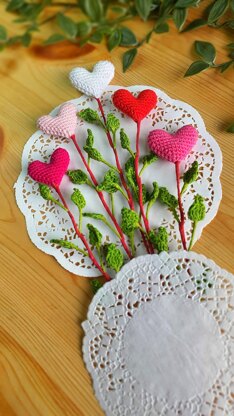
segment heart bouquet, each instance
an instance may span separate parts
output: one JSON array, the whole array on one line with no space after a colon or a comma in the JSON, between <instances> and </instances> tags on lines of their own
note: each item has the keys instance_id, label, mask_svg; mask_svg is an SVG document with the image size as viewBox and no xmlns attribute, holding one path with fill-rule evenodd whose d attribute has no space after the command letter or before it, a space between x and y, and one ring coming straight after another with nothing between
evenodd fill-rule
<instances>
[{"instance_id":1,"label":"heart bouquet","mask_svg":"<svg viewBox=\"0 0 234 416\"><path fill-rule=\"evenodd\" d=\"M85 324L84 359L93 379L96 393L102 406L108 415L199 415L215 407L212 401L216 395L218 381L225 392L225 398L229 393L230 367L226 364L231 358L228 353L232 288L230 276L205 258L190 251L203 228L215 216L221 197L219 177L221 169L221 155L217 143L206 131L202 120L196 111L184 103L174 101L155 88L139 86L131 88L107 87L114 76L114 66L109 62L103 61L96 64L92 72L79 68L72 69L70 79L74 87L86 95L79 99L67 102L52 114L41 117L38 121L39 132L31 138L24 150L22 172L16 185L17 202L27 217L27 225L30 236L37 246L56 257L62 266L75 273L96 278L91 280L95 295ZM211 312L219 309L221 298L225 300L226 331L222 334L221 321L212 316ZM151 345L147 354L145 340ZM211 355L207 359L207 345ZM100 275L105 279L96 279Z\"/></svg>"}]
</instances>

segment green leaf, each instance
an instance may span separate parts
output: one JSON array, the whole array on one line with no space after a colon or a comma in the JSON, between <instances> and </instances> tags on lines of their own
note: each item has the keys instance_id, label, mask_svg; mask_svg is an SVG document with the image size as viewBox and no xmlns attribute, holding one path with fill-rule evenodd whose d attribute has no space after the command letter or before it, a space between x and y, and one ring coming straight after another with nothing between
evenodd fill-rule
<instances>
[{"instance_id":1,"label":"green leaf","mask_svg":"<svg viewBox=\"0 0 234 416\"><path fill-rule=\"evenodd\" d=\"M120 126L120 122L119 120L114 114L110 113L107 115L107 119L106 126L109 131L111 131L112 134L115 134L117 130L118 130Z\"/></svg>"},{"instance_id":2,"label":"green leaf","mask_svg":"<svg viewBox=\"0 0 234 416\"><path fill-rule=\"evenodd\" d=\"M126 150L128 150L129 154L130 153L134 158L135 156L131 149L131 145L130 140L128 136L125 132L123 128L121 128L120 133L120 139L121 147Z\"/></svg>"},{"instance_id":3,"label":"green leaf","mask_svg":"<svg viewBox=\"0 0 234 416\"><path fill-rule=\"evenodd\" d=\"M203 19L199 18L200 19L196 19L187 25L185 29L184 28L182 32L184 33L198 28L207 25L207 21Z\"/></svg>"},{"instance_id":4,"label":"green leaf","mask_svg":"<svg viewBox=\"0 0 234 416\"><path fill-rule=\"evenodd\" d=\"M52 35L46 40L44 42L45 45L51 45L62 41L66 39L64 35L60 34L54 34Z\"/></svg>"},{"instance_id":5,"label":"green leaf","mask_svg":"<svg viewBox=\"0 0 234 416\"><path fill-rule=\"evenodd\" d=\"M68 169L67 174L70 180L73 184L77 184L81 185L82 184L86 184L90 185L90 181L86 173L79 169L77 170L69 170Z\"/></svg>"},{"instance_id":6,"label":"green leaf","mask_svg":"<svg viewBox=\"0 0 234 416\"><path fill-rule=\"evenodd\" d=\"M123 231L127 236L131 236L135 230L139 228L139 218L138 214L134 211L130 209L126 208L122 208L121 213L121 227Z\"/></svg>"},{"instance_id":7,"label":"green leaf","mask_svg":"<svg viewBox=\"0 0 234 416\"><path fill-rule=\"evenodd\" d=\"M88 256L86 252L85 251L81 249L73 243L69 241L60 239L52 239L49 241L53 244L56 244L60 246L68 249L72 249L77 251L81 253L85 256Z\"/></svg>"},{"instance_id":8,"label":"green leaf","mask_svg":"<svg viewBox=\"0 0 234 416\"><path fill-rule=\"evenodd\" d=\"M82 10L86 15L90 17L91 21L95 22L99 22L103 16L104 11L103 8L103 4L101 0L83 0L79 2L79 4Z\"/></svg>"},{"instance_id":9,"label":"green leaf","mask_svg":"<svg viewBox=\"0 0 234 416\"><path fill-rule=\"evenodd\" d=\"M175 24L175 25L179 31L181 31L186 20L187 16L187 10L184 8L179 9L175 8L173 12L173 20Z\"/></svg>"},{"instance_id":10,"label":"green leaf","mask_svg":"<svg viewBox=\"0 0 234 416\"><path fill-rule=\"evenodd\" d=\"M85 121L93 124L97 124L102 125L101 119L100 118L98 112L90 108L85 108L87 109L81 110L78 114L78 115L81 119Z\"/></svg>"},{"instance_id":11,"label":"green leaf","mask_svg":"<svg viewBox=\"0 0 234 416\"><path fill-rule=\"evenodd\" d=\"M204 198L201 196L200 195L196 195L194 198L194 202L193 203L190 207L188 211L188 217L191 221L196 222L203 220L205 217L206 212L206 208L204 202Z\"/></svg>"},{"instance_id":12,"label":"green leaf","mask_svg":"<svg viewBox=\"0 0 234 416\"><path fill-rule=\"evenodd\" d=\"M134 46L138 43L135 35L129 28L125 27L120 27L119 30L121 34L121 39L120 46Z\"/></svg>"},{"instance_id":13,"label":"green leaf","mask_svg":"<svg viewBox=\"0 0 234 416\"><path fill-rule=\"evenodd\" d=\"M138 189L135 172L135 167L134 158L132 155L128 160L125 165L125 173L128 185L130 186L136 197L138 194Z\"/></svg>"},{"instance_id":14,"label":"green leaf","mask_svg":"<svg viewBox=\"0 0 234 416\"><path fill-rule=\"evenodd\" d=\"M201 0L178 0L175 5L176 8L185 8L190 7L197 6L200 1Z\"/></svg>"},{"instance_id":15,"label":"green leaf","mask_svg":"<svg viewBox=\"0 0 234 416\"><path fill-rule=\"evenodd\" d=\"M89 41L94 43L98 43L98 44L102 41L103 37L103 34L99 31L98 30L92 34L89 38Z\"/></svg>"},{"instance_id":16,"label":"green leaf","mask_svg":"<svg viewBox=\"0 0 234 416\"><path fill-rule=\"evenodd\" d=\"M96 294L101 287L103 286L101 282L97 279L92 279L90 283L91 283L91 286L93 294Z\"/></svg>"},{"instance_id":17,"label":"green leaf","mask_svg":"<svg viewBox=\"0 0 234 416\"><path fill-rule=\"evenodd\" d=\"M41 195L43 199L48 200L54 199L53 198L53 196L49 187L49 186L43 184L39 184L39 189L40 195Z\"/></svg>"},{"instance_id":18,"label":"green leaf","mask_svg":"<svg viewBox=\"0 0 234 416\"><path fill-rule=\"evenodd\" d=\"M71 38L75 38L77 33L77 24L70 18L62 14L63 13L58 13L56 17L56 21L59 26L66 35Z\"/></svg>"},{"instance_id":19,"label":"green leaf","mask_svg":"<svg viewBox=\"0 0 234 416\"><path fill-rule=\"evenodd\" d=\"M120 44L121 40L121 32L117 29L111 33L111 34L108 39L107 46L108 44L108 50L111 51Z\"/></svg>"},{"instance_id":20,"label":"green leaf","mask_svg":"<svg viewBox=\"0 0 234 416\"><path fill-rule=\"evenodd\" d=\"M88 154L89 158L90 158L97 161L102 162L103 160L103 158L101 154L96 148L87 146L84 146L83 148L86 153Z\"/></svg>"},{"instance_id":21,"label":"green leaf","mask_svg":"<svg viewBox=\"0 0 234 416\"><path fill-rule=\"evenodd\" d=\"M78 37L82 37L86 35L90 32L91 28L91 26L89 22L83 21L84 22L80 21L82 22L77 23L77 31L76 36Z\"/></svg>"},{"instance_id":22,"label":"green leaf","mask_svg":"<svg viewBox=\"0 0 234 416\"><path fill-rule=\"evenodd\" d=\"M166 187L160 187L158 196L160 201L167 206L168 206L169 210L170 208L175 215L175 209L176 209L178 205L178 201L176 197L174 195L170 194Z\"/></svg>"},{"instance_id":23,"label":"green leaf","mask_svg":"<svg viewBox=\"0 0 234 416\"><path fill-rule=\"evenodd\" d=\"M122 266L124 261L124 257L120 249L118 249L116 245L113 243L109 244L105 244L104 247L104 251L106 260L108 267L116 271L118 273Z\"/></svg>"},{"instance_id":24,"label":"green leaf","mask_svg":"<svg viewBox=\"0 0 234 416\"><path fill-rule=\"evenodd\" d=\"M184 76L185 77L187 77L192 76L201 72L209 68L210 66L209 64L203 61L196 61L192 63L186 72Z\"/></svg>"},{"instance_id":25,"label":"green leaf","mask_svg":"<svg viewBox=\"0 0 234 416\"><path fill-rule=\"evenodd\" d=\"M91 129L87 129L87 133L88 133L86 141L86 146L91 147L93 147L94 142L94 138L93 133Z\"/></svg>"},{"instance_id":26,"label":"green leaf","mask_svg":"<svg viewBox=\"0 0 234 416\"><path fill-rule=\"evenodd\" d=\"M84 215L82 216L90 218L97 220L99 220L105 222L106 219L104 215L103 214L95 213L86 213L88 212L82 214Z\"/></svg>"},{"instance_id":27,"label":"green leaf","mask_svg":"<svg viewBox=\"0 0 234 416\"><path fill-rule=\"evenodd\" d=\"M80 191L79 189L74 189L73 194L72 192L71 199L72 201L78 208L80 210L84 209L86 205L86 201L83 195Z\"/></svg>"},{"instance_id":28,"label":"green leaf","mask_svg":"<svg viewBox=\"0 0 234 416\"><path fill-rule=\"evenodd\" d=\"M103 181L95 188L99 191L105 191L111 194L117 192L119 189L119 178L115 172L116 171L110 170L108 170L104 176L104 177Z\"/></svg>"},{"instance_id":29,"label":"green leaf","mask_svg":"<svg viewBox=\"0 0 234 416\"><path fill-rule=\"evenodd\" d=\"M136 48L126 51L123 55L123 72L127 72L126 71L132 64L137 54L137 48Z\"/></svg>"},{"instance_id":30,"label":"green leaf","mask_svg":"<svg viewBox=\"0 0 234 416\"><path fill-rule=\"evenodd\" d=\"M230 133L234 133L234 121L227 129L226 131Z\"/></svg>"},{"instance_id":31,"label":"green leaf","mask_svg":"<svg viewBox=\"0 0 234 416\"><path fill-rule=\"evenodd\" d=\"M184 184L181 193L182 194L186 191L187 187L195 181L197 180L199 172L198 166L198 162L196 161L195 160L192 164L192 166L184 173L183 178Z\"/></svg>"},{"instance_id":32,"label":"green leaf","mask_svg":"<svg viewBox=\"0 0 234 416\"><path fill-rule=\"evenodd\" d=\"M1 25L0 26L0 42L3 42L7 40L7 31L5 27Z\"/></svg>"},{"instance_id":33,"label":"green leaf","mask_svg":"<svg viewBox=\"0 0 234 416\"><path fill-rule=\"evenodd\" d=\"M24 4L24 0L11 0L8 4L6 8L7 11L15 11L21 8Z\"/></svg>"},{"instance_id":34,"label":"green leaf","mask_svg":"<svg viewBox=\"0 0 234 416\"><path fill-rule=\"evenodd\" d=\"M230 0L216 0L210 10L208 17L208 24L210 24L216 22L226 11L228 7L229 1Z\"/></svg>"},{"instance_id":35,"label":"green leaf","mask_svg":"<svg viewBox=\"0 0 234 416\"><path fill-rule=\"evenodd\" d=\"M233 60L231 60L229 61L219 65L219 67L218 67L221 73L222 73L228 69L232 64L233 66Z\"/></svg>"},{"instance_id":36,"label":"green leaf","mask_svg":"<svg viewBox=\"0 0 234 416\"><path fill-rule=\"evenodd\" d=\"M146 155L141 158L141 162L143 163L142 170L141 168L140 174L141 176L142 172L146 169L145 168L149 166L153 163L158 160L158 156L154 153L152 152Z\"/></svg>"},{"instance_id":37,"label":"green leaf","mask_svg":"<svg viewBox=\"0 0 234 416\"><path fill-rule=\"evenodd\" d=\"M101 247L102 241L102 235L100 231L95 227L91 224L87 224L87 227L89 231L89 240L90 244L98 249Z\"/></svg>"},{"instance_id":38,"label":"green leaf","mask_svg":"<svg viewBox=\"0 0 234 416\"><path fill-rule=\"evenodd\" d=\"M232 49L234 49L234 42L229 44L228 43L227 48Z\"/></svg>"},{"instance_id":39,"label":"green leaf","mask_svg":"<svg viewBox=\"0 0 234 416\"><path fill-rule=\"evenodd\" d=\"M150 13L153 2L153 0L135 0L135 3L136 9L141 18L145 21L148 17Z\"/></svg>"},{"instance_id":40,"label":"green leaf","mask_svg":"<svg viewBox=\"0 0 234 416\"><path fill-rule=\"evenodd\" d=\"M158 197L159 193L159 187L157 182L155 180L152 184L153 186L153 190L149 197L149 200L147 208L147 212L149 212L150 209L156 201Z\"/></svg>"},{"instance_id":41,"label":"green leaf","mask_svg":"<svg viewBox=\"0 0 234 416\"><path fill-rule=\"evenodd\" d=\"M169 252L167 251L169 250L168 243L168 235L167 231L165 227L159 227L157 235L153 230L150 231L149 236L150 241L157 250L158 252L159 253L163 251Z\"/></svg>"},{"instance_id":42,"label":"green leaf","mask_svg":"<svg viewBox=\"0 0 234 416\"><path fill-rule=\"evenodd\" d=\"M161 23L157 25L154 31L156 32L154 33L159 33L157 34L169 32L169 27L168 23L164 22L165 23Z\"/></svg>"},{"instance_id":43,"label":"green leaf","mask_svg":"<svg viewBox=\"0 0 234 416\"><path fill-rule=\"evenodd\" d=\"M32 39L32 35L30 33L26 32L21 38L21 42L24 47L28 47L30 44Z\"/></svg>"},{"instance_id":44,"label":"green leaf","mask_svg":"<svg viewBox=\"0 0 234 416\"><path fill-rule=\"evenodd\" d=\"M216 54L216 50L214 46L211 43L202 41L195 41L195 49L196 53L204 59L204 61L210 64L212 64L215 60Z\"/></svg>"}]
</instances>

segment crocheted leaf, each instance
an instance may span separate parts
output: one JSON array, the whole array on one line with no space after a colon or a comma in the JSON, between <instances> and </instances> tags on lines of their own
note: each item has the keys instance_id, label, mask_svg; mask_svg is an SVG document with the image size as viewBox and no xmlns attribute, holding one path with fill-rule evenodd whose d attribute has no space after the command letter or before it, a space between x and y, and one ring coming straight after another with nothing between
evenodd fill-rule
<instances>
[{"instance_id":1,"label":"crocheted leaf","mask_svg":"<svg viewBox=\"0 0 234 416\"><path fill-rule=\"evenodd\" d=\"M164 187L160 187L158 196L161 202L168 206L169 208L174 209L178 206L178 202L175 196L169 193L169 191Z\"/></svg>"},{"instance_id":2,"label":"crocheted leaf","mask_svg":"<svg viewBox=\"0 0 234 416\"><path fill-rule=\"evenodd\" d=\"M73 184L88 184L90 185L91 183L86 173L79 169L77 170L69 170L68 169L67 174L69 178Z\"/></svg>"},{"instance_id":3,"label":"crocheted leaf","mask_svg":"<svg viewBox=\"0 0 234 416\"><path fill-rule=\"evenodd\" d=\"M159 253L163 251L169 252L168 251L168 235L167 231L165 227L159 227L157 235L152 229L149 234L149 238L155 249L156 248L158 252Z\"/></svg>"},{"instance_id":4,"label":"crocheted leaf","mask_svg":"<svg viewBox=\"0 0 234 416\"><path fill-rule=\"evenodd\" d=\"M143 166L141 170L142 171L147 167L151 165L153 163L158 160L158 156L154 153L152 152L146 155L141 158L141 162L143 163Z\"/></svg>"},{"instance_id":5,"label":"crocheted leaf","mask_svg":"<svg viewBox=\"0 0 234 416\"><path fill-rule=\"evenodd\" d=\"M88 136L87 137L86 142L86 146L89 147L93 147L94 141L94 137L91 129L87 129Z\"/></svg>"},{"instance_id":6,"label":"crocheted leaf","mask_svg":"<svg viewBox=\"0 0 234 416\"><path fill-rule=\"evenodd\" d=\"M91 224L87 224L87 227L89 231L89 240L90 244L98 249L101 247L102 241L102 235L100 231L95 227Z\"/></svg>"},{"instance_id":7,"label":"crocheted leaf","mask_svg":"<svg viewBox=\"0 0 234 416\"><path fill-rule=\"evenodd\" d=\"M81 210L86 207L86 201L84 197L80 191L79 189L74 189L74 191L71 196L71 199L74 204Z\"/></svg>"},{"instance_id":8,"label":"crocheted leaf","mask_svg":"<svg viewBox=\"0 0 234 416\"><path fill-rule=\"evenodd\" d=\"M196 222L203 220L205 217L206 212L206 208L204 202L204 198L201 196L200 195L196 195L194 198L194 202L193 203L190 207L188 211L188 217L191 221Z\"/></svg>"},{"instance_id":9,"label":"crocheted leaf","mask_svg":"<svg viewBox=\"0 0 234 416\"><path fill-rule=\"evenodd\" d=\"M104 248L105 256L108 267L116 271L117 273L121 268L122 266L124 261L124 257L120 249L118 249L114 243L110 243L112 244L105 244Z\"/></svg>"},{"instance_id":10,"label":"crocheted leaf","mask_svg":"<svg viewBox=\"0 0 234 416\"><path fill-rule=\"evenodd\" d=\"M132 157L130 157L127 161L125 165L125 173L128 184L131 187L135 194L138 194L138 188L135 173L135 169L134 158Z\"/></svg>"},{"instance_id":11,"label":"crocheted leaf","mask_svg":"<svg viewBox=\"0 0 234 416\"><path fill-rule=\"evenodd\" d=\"M90 123L94 124L103 125L103 124L99 116L98 112L90 108L85 108L87 109L81 110L78 114L78 116L83 120Z\"/></svg>"},{"instance_id":12,"label":"crocheted leaf","mask_svg":"<svg viewBox=\"0 0 234 416\"><path fill-rule=\"evenodd\" d=\"M103 214L95 213L83 213L83 216L86 217L91 218L102 221L105 221L106 218L105 217Z\"/></svg>"},{"instance_id":13,"label":"crocheted leaf","mask_svg":"<svg viewBox=\"0 0 234 416\"><path fill-rule=\"evenodd\" d=\"M52 239L49 241L53 244L56 244L62 247L69 249L73 249L81 253L86 256L88 256L88 255L85 251L81 249L73 243L69 241L60 239Z\"/></svg>"},{"instance_id":14,"label":"crocheted leaf","mask_svg":"<svg viewBox=\"0 0 234 416\"><path fill-rule=\"evenodd\" d=\"M114 193L118 191L120 186L119 185L119 178L115 172L116 171L110 170L108 170L105 175L103 180L102 183L99 184L96 189L99 191L105 191L109 193Z\"/></svg>"},{"instance_id":15,"label":"crocheted leaf","mask_svg":"<svg viewBox=\"0 0 234 416\"><path fill-rule=\"evenodd\" d=\"M131 236L135 229L139 228L139 218L138 214L134 211L130 209L126 208L122 208L121 213L121 227L123 231L127 236Z\"/></svg>"},{"instance_id":16,"label":"crocheted leaf","mask_svg":"<svg viewBox=\"0 0 234 416\"><path fill-rule=\"evenodd\" d=\"M87 145L83 147L84 151L88 154L89 158L93 159L94 160L102 162L103 160L103 158L101 154L96 148L89 146L88 147Z\"/></svg>"},{"instance_id":17,"label":"crocheted leaf","mask_svg":"<svg viewBox=\"0 0 234 416\"><path fill-rule=\"evenodd\" d=\"M194 161L191 167L184 173L183 180L184 182L181 193L182 194L186 191L187 187L192 183L197 180L199 172L198 167L198 162L196 161Z\"/></svg>"},{"instance_id":18,"label":"crocheted leaf","mask_svg":"<svg viewBox=\"0 0 234 416\"><path fill-rule=\"evenodd\" d=\"M40 195L41 195L43 199L48 200L54 199L53 198L53 196L49 187L49 186L43 184L39 184L39 189Z\"/></svg>"},{"instance_id":19,"label":"crocheted leaf","mask_svg":"<svg viewBox=\"0 0 234 416\"><path fill-rule=\"evenodd\" d=\"M123 128L121 128L120 133L120 139L121 147L126 150L131 154L134 159L135 157L135 156L131 149L130 144L130 140L128 136L125 132Z\"/></svg>"},{"instance_id":20,"label":"crocheted leaf","mask_svg":"<svg viewBox=\"0 0 234 416\"><path fill-rule=\"evenodd\" d=\"M157 182L156 181L152 183L153 187L153 191L152 192L149 196L149 201L147 209L149 212L149 210L156 201L158 197L159 193L159 187Z\"/></svg>"},{"instance_id":21,"label":"crocheted leaf","mask_svg":"<svg viewBox=\"0 0 234 416\"><path fill-rule=\"evenodd\" d=\"M111 113L110 112L107 116L107 120L106 125L107 129L113 133L114 135L118 129L120 128L120 123L119 119L117 119L115 115Z\"/></svg>"},{"instance_id":22,"label":"crocheted leaf","mask_svg":"<svg viewBox=\"0 0 234 416\"><path fill-rule=\"evenodd\" d=\"M101 287L102 287L102 283L98 280L96 279L92 279L90 283L91 283L91 286L93 294L96 294Z\"/></svg>"}]
</instances>

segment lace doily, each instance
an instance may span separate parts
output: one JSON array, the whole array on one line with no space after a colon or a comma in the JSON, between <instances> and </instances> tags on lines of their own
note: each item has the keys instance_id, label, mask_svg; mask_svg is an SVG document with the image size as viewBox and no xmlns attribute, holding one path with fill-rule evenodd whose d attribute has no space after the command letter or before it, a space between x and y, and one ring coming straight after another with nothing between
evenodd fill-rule
<instances>
[{"instance_id":1,"label":"lace doily","mask_svg":"<svg viewBox=\"0 0 234 416\"><path fill-rule=\"evenodd\" d=\"M49 201L43 200L38 191L38 185L27 174L27 167L29 162L38 159L46 162L56 147L62 147L69 151L71 158L69 169L83 169L82 163L71 141L47 136L38 130L25 145L22 158L22 171L15 186L17 202L26 219L28 233L34 244L43 251L54 256L63 267L75 274L91 277L98 276L99 272L93 267L90 260L77 252L51 245L50 239L61 239L67 236L69 240L78 244L70 220L65 211L54 205ZM146 139L149 131L155 128L165 128L171 133L186 124L191 124L199 130L199 140L194 149L181 165L181 173L189 167L196 158L199 163L199 179L190 186L183 200L186 214L197 192L204 197L206 206L206 216L204 220L198 223L195 240L200 237L203 229L215 216L221 199L221 186L219 178L222 166L222 155L217 143L207 132L203 121L197 111L187 104L177 100L173 100L160 90L144 86L135 86L127 88L132 92L137 93L146 88L154 89L159 97L157 106L142 123L141 138L141 156L149 152ZM149 186L154 179L162 186L166 186L173 195L177 196L174 164L163 160L159 160L147 168L143 174L143 182ZM176 250L181 248L180 237L177 224L171 213L157 201L150 214L150 222L153 227L166 226L169 233L169 250ZM109 147L105 134L102 129L78 120L77 139L83 147L87 133L87 128L92 128L95 138L95 145L109 162L114 164L114 159ZM121 120L121 126L125 129L131 140L132 148L135 149L136 124L120 113L112 104L111 96L118 87L111 86L103 93L102 102L106 113L111 112L116 113ZM80 188L87 201L86 211L105 213L97 196L87 186L83 185ZM70 101L77 106L77 111L89 107L97 109L96 101L83 95L80 99ZM74 186L68 178L64 178L61 188L68 201ZM90 163L99 181L108 168L97 162ZM116 215L118 218L121 208L126 204L119 192L115 195L116 203ZM98 226L106 237L107 241L115 241L115 236L99 222ZM128 152L121 149L118 138L117 139L122 167L129 156ZM186 235L189 241L191 233L191 221L186 221L185 227ZM137 255L146 253L138 235ZM74 214L77 215L76 207L70 202L70 207ZM86 223L91 220L84 218L84 230ZM55 109L51 114L56 114L58 109Z\"/></svg>"},{"instance_id":2,"label":"lace doily","mask_svg":"<svg viewBox=\"0 0 234 416\"><path fill-rule=\"evenodd\" d=\"M234 312L233 275L221 269L213 262L193 252L180 251L169 254L164 252L159 255L147 255L136 258L123 267L115 279L105 285L98 291L90 305L87 320L82 324L85 334L83 349L84 360L92 378L96 395L107 416L229 416L234 414L234 397L233 392L234 370Z\"/></svg>"}]
</instances>

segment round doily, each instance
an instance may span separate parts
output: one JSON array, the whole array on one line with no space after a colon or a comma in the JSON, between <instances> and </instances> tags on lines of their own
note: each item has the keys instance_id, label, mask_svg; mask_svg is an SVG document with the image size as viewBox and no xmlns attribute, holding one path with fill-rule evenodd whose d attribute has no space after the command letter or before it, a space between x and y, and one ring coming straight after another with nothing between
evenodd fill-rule
<instances>
[{"instance_id":1,"label":"round doily","mask_svg":"<svg viewBox=\"0 0 234 416\"><path fill-rule=\"evenodd\" d=\"M92 265L90 260L77 252L51 245L50 239L61 239L67 236L69 240L78 244L70 220L65 211L48 201L43 200L38 191L38 185L27 174L28 163L36 159L47 161L54 150L59 146L65 148L69 151L71 158L69 169L83 169L82 163L71 141L45 135L41 131L37 131L25 145L22 158L22 171L15 186L17 202L26 219L27 229L30 237L34 244L43 251L54 256L63 267L75 274L91 277L98 276L99 272ZM204 220L198 223L195 240L199 238L203 229L215 216L221 199L221 186L219 178L222 166L222 155L217 143L207 132L203 121L197 111L187 104L177 100L173 100L161 91L152 87L142 86L133 86L126 89L136 94L146 88L154 89L158 96L158 102L157 106L142 123L141 136L141 156L149 152L146 140L149 131L155 128L165 128L171 133L186 124L191 124L199 130L199 141L191 153L181 165L181 173L189 167L196 158L199 163L199 179L191 185L183 199L185 214L193 201L194 195L198 193L204 197L206 206L206 216ZM177 196L174 164L163 160L159 160L145 170L143 174L143 181L149 188L153 180L157 181L160 186L166 186L173 195ZM177 224L171 213L157 201L150 213L150 223L156 228L162 225L167 228L169 235L169 250L176 250L182 248ZM101 128L79 120L76 135L82 148L87 135L87 128L92 128L95 139L95 145L109 162L114 164L114 159L109 147L105 134ZM121 125L130 137L133 151L135 147L136 124L113 107L111 97L114 91L121 87L111 86L104 93L101 99L106 113L113 112L121 119ZM86 211L106 214L97 196L87 186L83 185L80 188L87 200ZM96 101L83 95L78 99L72 101L77 107L78 112L87 107L97 109ZM98 180L102 180L104 174L108 168L99 162L90 162ZM61 186L62 191L68 198L75 186L70 182L68 178L64 177ZM119 217L121 208L127 203L118 192L115 196L116 202L116 216ZM103 224L97 223L100 229L106 237L107 241L115 241L116 237ZM120 148L119 135L117 139L121 163L123 167L129 156L128 152ZM139 234L137 244L137 255L145 253ZM191 222L186 220L185 229L188 242L191 235ZM77 209L71 202L70 207L77 217ZM91 219L84 219L84 229L86 224ZM59 109L55 109L51 114L56 114ZM106 195L107 201L110 195Z\"/></svg>"},{"instance_id":2,"label":"round doily","mask_svg":"<svg viewBox=\"0 0 234 416\"><path fill-rule=\"evenodd\" d=\"M83 354L86 365L91 375L96 395L107 416L229 416L234 414L233 382L234 378L234 313L233 276L203 256L192 252L179 251L166 254L140 256L124 266L115 279L103 286L94 297L89 308L87 320L82 325L85 332L83 347Z\"/></svg>"}]
</instances>

